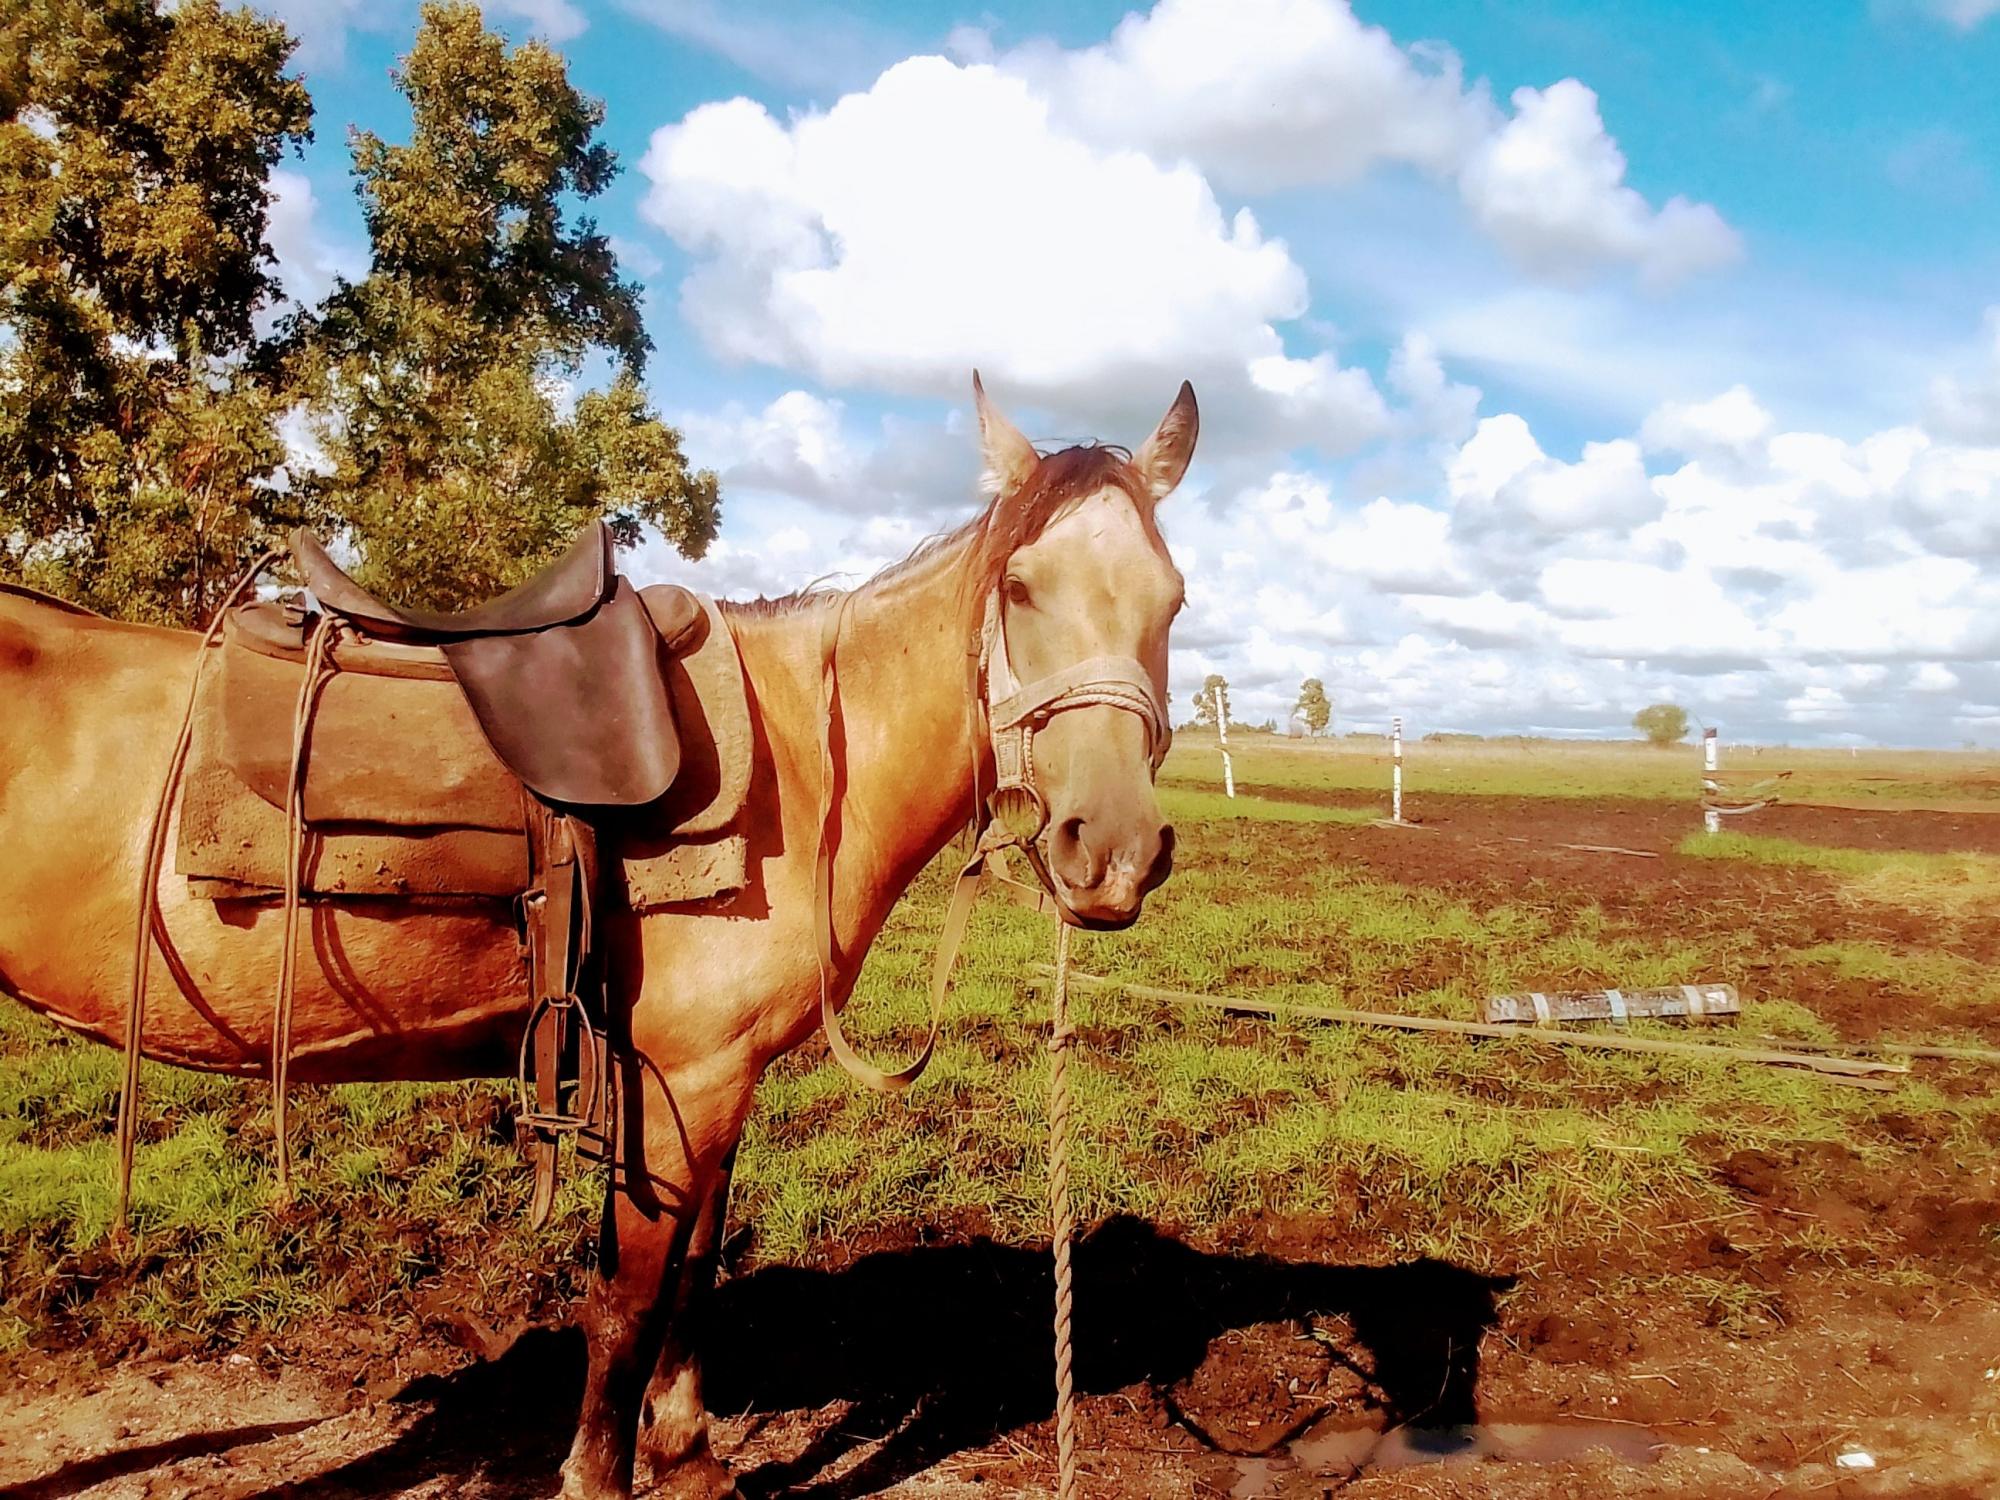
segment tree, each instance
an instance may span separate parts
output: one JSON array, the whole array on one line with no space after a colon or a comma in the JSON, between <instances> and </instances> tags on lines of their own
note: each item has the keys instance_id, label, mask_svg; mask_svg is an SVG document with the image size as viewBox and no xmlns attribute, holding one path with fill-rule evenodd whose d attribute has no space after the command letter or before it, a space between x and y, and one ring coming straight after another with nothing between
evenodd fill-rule
<instances>
[{"instance_id":1,"label":"tree","mask_svg":"<svg viewBox=\"0 0 2000 1500\"><path fill-rule=\"evenodd\" d=\"M294 44L279 22L204 0L17 0L0 19L0 570L111 612L179 623L203 618L223 587L297 510L297 501L273 481L285 457L274 423L284 397L262 359L255 323L275 292L266 233L270 167L310 138L311 106L303 81L285 72Z\"/></svg>"},{"instance_id":2,"label":"tree","mask_svg":"<svg viewBox=\"0 0 2000 1500\"><path fill-rule=\"evenodd\" d=\"M1317 735L1325 730L1331 718L1331 704L1321 680L1317 678L1308 678L1302 684L1295 710L1304 722L1310 733Z\"/></svg>"},{"instance_id":3,"label":"tree","mask_svg":"<svg viewBox=\"0 0 2000 1500\"><path fill-rule=\"evenodd\" d=\"M562 57L535 40L510 50L470 3L430 3L395 79L411 103L413 132L404 146L355 130L350 141L373 254L367 277L337 286L322 307L290 329L292 357L315 387L315 432L329 464L312 491L359 549L362 579L393 598L458 608L533 574L593 518L604 517L622 547L635 544L650 524L691 557L705 552L720 519L716 476L689 468L676 433L650 407L639 383L648 351L636 286L623 280L606 237L567 206L600 195L617 171L614 153L594 139L604 110L570 85ZM593 351L609 355L616 369L611 385L569 400L566 392Z\"/></svg>"},{"instance_id":4,"label":"tree","mask_svg":"<svg viewBox=\"0 0 2000 1500\"><path fill-rule=\"evenodd\" d=\"M1632 720L1633 725L1654 745L1664 747L1679 742L1688 733L1689 721L1686 711L1673 704L1657 703L1640 710Z\"/></svg>"},{"instance_id":5,"label":"tree","mask_svg":"<svg viewBox=\"0 0 2000 1500\"><path fill-rule=\"evenodd\" d=\"M1225 719L1229 711L1228 686L1225 679L1219 674L1210 673L1205 679L1202 687L1195 700L1196 723L1203 726L1215 727L1220 716Z\"/></svg>"}]
</instances>

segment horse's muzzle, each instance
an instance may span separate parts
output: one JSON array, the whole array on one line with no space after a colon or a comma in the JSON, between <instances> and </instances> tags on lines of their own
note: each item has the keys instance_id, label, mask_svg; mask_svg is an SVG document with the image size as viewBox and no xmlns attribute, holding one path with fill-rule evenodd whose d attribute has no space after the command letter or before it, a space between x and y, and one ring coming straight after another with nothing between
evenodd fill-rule
<instances>
[{"instance_id":1,"label":"horse's muzzle","mask_svg":"<svg viewBox=\"0 0 2000 1500\"><path fill-rule=\"evenodd\" d=\"M1082 817L1071 817L1054 824L1047 833L1050 870L1061 887L1059 895L1077 925L1094 930L1119 930L1132 924L1141 913L1145 896L1169 878L1176 836L1170 824L1158 823L1118 836L1105 826Z\"/></svg>"}]
</instances>

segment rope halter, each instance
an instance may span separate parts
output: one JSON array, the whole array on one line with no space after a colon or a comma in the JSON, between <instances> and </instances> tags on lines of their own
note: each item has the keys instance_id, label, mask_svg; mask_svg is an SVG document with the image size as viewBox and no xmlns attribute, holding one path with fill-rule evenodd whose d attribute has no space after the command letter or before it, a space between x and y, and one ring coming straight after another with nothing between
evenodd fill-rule
<instances>
[{"instance_id":1,"label":"rope halter","mask_svg":"<svg viewBox=\"0 0 2000 1500\"><path fill-rule=\"evenodd\" d=\"M978 642L978 695L984 707L996 771L995 786L987 803L1007 842L1021 846L1052 895L1063 902L1050 880L1040 843L1049 819L1048 802L1037 780L1033 751L1034 737L1058 712L1101 705L1131 712L1144 723L1151 766L1156 773L1172 744L1166 710L1150 672L1135 658L1111 656L1090 657L1023 685L1013 668L1008 649L1001 589L988 594Z\"/></svg>"}]
</instances>

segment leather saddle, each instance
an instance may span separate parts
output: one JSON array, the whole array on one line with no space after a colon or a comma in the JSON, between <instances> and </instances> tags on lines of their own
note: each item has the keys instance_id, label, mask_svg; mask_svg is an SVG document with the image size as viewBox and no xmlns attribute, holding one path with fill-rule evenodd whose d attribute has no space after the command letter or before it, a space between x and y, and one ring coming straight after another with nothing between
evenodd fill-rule
<instances>
[{"instance_id":1,"label":"leather saddle","mask_svg":"<svg viewBox=\"0 0 2000 1500\"><path fill-rule=\"evenodd\" d=\"M441 863L465 869L464 853L525 834L525 879L515 883L531 1008L521 1043L519 1130L535 1164L534 1222L545 1222L554 1196L557 1138L572 1132L588 1155L615 1162L615 1106L606 978L594 911L601 895L599 833L620 814L661 800L673 785L683 760L667 676L671 659L698 644L710 617L688 590L654 588L645 599L616 571L610 529L597 521L550 567L514 589L456 615L388 605L355 583L308 531L293 533L292 552L315 609L245 606L232 639L255 655L254 639L291 636L306 666L296 697L284 776L288 824L311 830L316 810L335 815L365 809L390 825L399 800L419 819L445 809L460 823L474 822L472 809L444 789L453 784L494 807L481 827L457 829L460 859L438 843ZM434 681L440 655L498 762L525 793L510 818L506 783L462 754L452 761L449 732L423 733L422 724L447 724L454 705L418 691L408 695L404 724L340 716L335 686L349 674ZM278 731L277 703L246 689L223 687L223 710L236 772L255 783L253 741ZM288 924L309 880L296 862L285 882ZM397 695L376 686L356 706L387 709ZM434 836L406 824L405 843ZM225 669L250 666L225 650Z\"/></svg>"},{"instance_id":2,"label":"leather saddle","mask_svg":"<svg viewBox=\"0 0 2000 1500\"><path fill-rule=\"evenodd\" d=\"M435 646L441 651L497 756L523 784L546 802L577 808L637 807L657 800L671 787L681 762L681 748L660 656L684 650L707 620L697 600L684 589L656 590L650 607L615 569L611 532L597 521L548 569L508 592L456 615L387 605L356 584L308 531L298 530L290 543L309 593L328 615L379 641Z\"/></svg>"}]
</instances>

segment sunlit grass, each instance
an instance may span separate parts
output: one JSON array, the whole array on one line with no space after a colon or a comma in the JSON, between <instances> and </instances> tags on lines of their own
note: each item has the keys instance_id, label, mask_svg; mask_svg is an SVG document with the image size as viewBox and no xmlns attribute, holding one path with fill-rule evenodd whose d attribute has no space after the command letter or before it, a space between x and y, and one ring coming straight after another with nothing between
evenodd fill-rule
<instances>
[{"instance_id":1,"label":"sunlit grass","mask_svg":"<svg viewBox=\"0 0 2000 1500\"><path fill-rule=\"evenodd\" d=\"M1333 1252L1376 1261L1429 1253L1482 1269L1528 1271L1610 1238L1642 1246L1651 1227L1700 1219L1735 1202L1712 1168L1729 1150L1837 1140L1886 1165L1897 1148L1871 1124L1886 1111L1917 1119L1964 1170L2000 1169L2000 1138L1982 1074L1913 1077L1888 1095L1842 1089L1806 1073L1422 1035L1280 1018L1265 1021L1083 988L1074 995L1075 1186L1084 1218L1133 1212L1198 1241L1271 1214L1316 1217ZM415 1290L449 1275L507 1295L568 1296L587 1264L599 1179L570 1173L548 1232L525 1229L528 1176L509 1139L498 1085L382 1085L299 1091L297 1206L274 1201L266 1088L148 1066L132 1248L111 1236L117 1056L4 1007L0 1020L0 1352L61 1326L133 1326L198 1344L356 1310L406 1317ZM1333 795L1340 807L1219 792L1219 762L1183 735L1161 801L1180 834L1176 874L1129 933L1075 935L1076 968L1120 982L1223 995L1466 1018L1494 991L1729 981L1744 986L1743 1032L1834 1042L1841 1032L1814 1004L1816 987L1870 985L1948 1017L2000 1002L2000 980L1957 942L2000 893L2000 860L1835 849L1737 834L1692 840L1681 852L1820 883L1841 910L1921 912L1927 920L1776 947L1754 916L1663 924L1644 901L1602 899L1584 883L1430 887L1380 878L1352 856L1386 795L1387 753L1250 738L1236 756L1240 782ZM894 1100L857 1090L815 1041L768 1072L740 1154L734 1209L761 1260L802 1260L909 1223L1028 1242L1045 1236L1047 991L1035 979L1054 951L1047 919L994 899L976 912L936 1060L918 1087ZM1691 798L1692 749L1411 746L1412 785L1546 797L1604 795ZM924 874L876 943L848 1019L857 1043L883 1061L906 1056L924 1030L926 977L949 883L949 858ZM1710 1300L1724 1326L1756 1322L1756 1301L1721 1277ZM1829 786L1842 758L1812 763Z\"/></svg>"}]
</instances>

